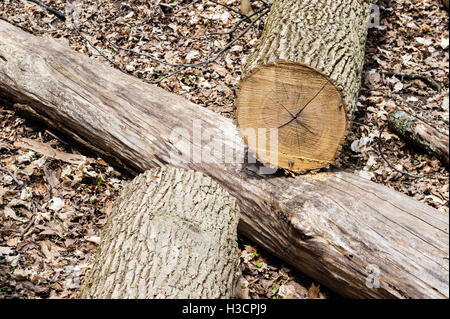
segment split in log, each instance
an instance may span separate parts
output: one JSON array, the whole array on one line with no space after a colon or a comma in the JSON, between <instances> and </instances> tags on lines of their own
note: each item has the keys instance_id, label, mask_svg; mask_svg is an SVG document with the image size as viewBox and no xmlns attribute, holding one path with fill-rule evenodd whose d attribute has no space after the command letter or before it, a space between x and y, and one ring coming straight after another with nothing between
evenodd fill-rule
<instances>
[{"instance_id":1,"label":"split in log","mask_svg":"<svg viewBox=\"0 0 450 319\"><path fill-rule=\"evenodd\" d=\"M444 163L448 165L449 163L449 136L440 132L435 128L416 117L407 113L404 111L399 110L393 112L388 119L389 128L412 146L420 149L432 156L436 156L438 158Z\"/></svg>"},{"instance_id":2,"label":"split in log","mask_svg":"<svg viewBox=\"0 0 450 319\"><path fill-rule=\"evenodd\" d=\"M245 144L232 121L175 95L90 59L50 39L36 37L0 20L0 99L23 104L22 109L35 120L41 120L52 128L86 147L98 152L113 164L139 172L166 164L201 172L215 180L236 199L241 211L238 231L261 247L343 296L354 298L448 298L449 267L448 215L396 191L346 172L323 173L315 175L291 178L275 175L260 176L257 163L243 163Z\"/></svg>"},{"instance_id":3,"label":"split in log","mask_svg":"<svg viewBox=\"0 0 450 319\"><path fill-rule=\"evenodd\" d=\"M245 138L249 148L261 162L293 171L300 172L326 167L338 156L352 117L360 87L369 14L371 1L340 0L336 1L321 1L275 0L273 4L261 38L245 66L237 103L238 108L237 122L244 135L256 131L256 139ZM278 144L274 146L263 140L270 138L270 132L278 131Z\"/></svg>"},{"instance_id":4,"label":"split in log","mask_svg":"<svg viewBox=\"0 0 450 319\"><path fill-rule=\"evenodd\" d=\"M235 288L238 277L237 229L239 212L234 199L215 182L199 173L171 167L166 167L159 169L152 169L138 176L123 189L119 198L115 201L112 211L102 235L102 239L92 268L80 295L84 298L158 299L175 298L231 298L235 296Z\"/></svg>"}]
</instances>

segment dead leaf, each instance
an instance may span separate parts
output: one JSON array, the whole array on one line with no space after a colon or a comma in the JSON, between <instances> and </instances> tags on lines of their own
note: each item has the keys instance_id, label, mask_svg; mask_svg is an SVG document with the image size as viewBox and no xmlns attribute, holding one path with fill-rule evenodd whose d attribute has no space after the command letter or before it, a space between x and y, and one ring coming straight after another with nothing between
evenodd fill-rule
<instances>
[{"instance_id":1,"label":"dead leaf","mask_svg":"<svg viewBox=\"0 0 450 319\"><path fill-rule=\"evenodd\" d=\"M32 188L32 192L35 196L39 196L43 197L48 191L47 187L46 186L43 182L39 181L40 182L35 183Z\"/></svg>"},{"instance_id":2,"label":"dead leaf","mask_svg":"<svg viewBox=\"0 0 450 319\"><path fill-rule=\"evenodd\" d=\"M66 202L62 199L57 197L53 197L49 202L48 208L51 210L55 211L59 211L60 209L64 207L65 203Z\"/></svg>"},{"instance_id":3,"label":"dead leaf","mask_svg":"<svg viewBox=\"0 0 450 319\"><path fill-rule=\"evenodd\" d=\"M313 282L308 290L308 298L311 299L319 299L320 287L320 285L318 285L316 286Z\"/></svg>"}]
</instances>

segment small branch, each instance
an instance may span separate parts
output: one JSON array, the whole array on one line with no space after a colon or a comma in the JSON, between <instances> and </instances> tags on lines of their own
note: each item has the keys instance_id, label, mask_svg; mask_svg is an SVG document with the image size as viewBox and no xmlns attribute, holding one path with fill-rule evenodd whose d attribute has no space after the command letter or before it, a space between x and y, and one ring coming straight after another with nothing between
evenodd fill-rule
<instances>
[{"instance_id":1,"label":"small branch","mask_svg":"<svg viewBox=\"0 0 450 319\"><path fill-rule=\"evenodd\" d=\"M159 63L175 67L181 67L181 68L155 81L150 81L145 79L141 79L148 83L157 84L164 80L189 68L193 68L213 63L239 39L248 32L253 25L269 12L271 6L264 1L261 1L265 4L263 8L248 16L233 8L227 5L214 0L207 0L218 5L222 6L239 15L243 18L239 21L238 21L232 30L228 33L232 38L232 35L243 21L248 21L249 25L235 38L230 40L227 45L211 58L201 62L192 64L172 63L159 59L152 55L121 47L115 44L111 44L115 49L127 51L139 55L145 56ZM128 74L106 56L98 49L85 37L82 35L81 30L76 30L82 39L86 42L106 60L123 73ZM28 0L41 6L65 22L65 18L64 14L52 8L37 0ZM194 0L194 1L173 13L176 13L185 8L198 2L200 0ZM258 15L253 22L250 18L256 15ZM168 6L167 4L161 4Z\"/></svg>"},{"instance_id":2,"label":"small branch","mask_svg":"<svg viewBox=\"0 0 450 319\"><path fill-rule=\"evenodd\" d=\"M170 77L188 69L188 67L183 67L173 72L168 74L163 77L158 79L159 80L151 81L146 80L146 82L153 84L157 84Z\"/></svg>"},{"instance_id":3,"label":"small branch","mask_svg":"<svg viewBox=\"0 0 450 319\"><path fill-rule=\"evenodd\" d=\"M160 2L159 5L164 7L171 8L177 5L175 4L169 4Z\"/></svg>"},{"instance_id":4,"label":"small branch","mask_svg":"<svg viewBox=\"0 0 450 319\"><path fill-rule=\"evenodd\" d=\"M226 51L238 40L248 32L252 26L266 14L269 10L265 8L266 11L263 10L261 14L254 20L235 38L228 42L226 46L224 47L217 53L211 58L197 63L192 64L174 63L170 63L163 60L159 59L152 55L145 53L126 48L121 47L114 44L111 44L114 48L130 52L139 55L145 56L153 60L166 65L170 66L179 67L183 67L176 71L169 74L158 80L149 83L158 83L167 78L183 71L189 68L193 68L211 64L213 63Z\"/></svg>"},{"instance_id":5,"label":"small branch","mask_svg":"<svg viewBox=\"0 0 450 319\"><path fill-rule=\"evenodd\" d=\"M245 18L243 18L238 21L235 24L231 30L227 32L217 32L209 34L211 35L223 35L227 34L230 36L230 40L232 37L234 32L236 31L240 24L241 24L248 19ZM263 7L250 15L247 17L251 18L256 15L264 11L268 8L271 8L269 7ZM268 9L263 15L267 14L269 11Z\"/></svg>"},{"instance_id":6,"label":"small branch","mask_svg":"<svg viewBox=\"0 0 450 319\"><path fill-rule=\"evenodd\" d=\"M53 14L58 18L63 21L67 20L66 19L65 14L61 12L48 6L42 2L37 0L27 0L34 3L42 7L48 11Z\"/></svg>"},{"instance_id":7,"label":"small branch","mask_svg":"<svg viewBox=\"0 0 450 319\"><path fill-rule=\"evenodd\" d=\"M260 0L264 5L266 8L270 8L272 4L270 4L263 0Z\"/></svg>"},{"instance_id":8,"label":"small branch","mask_svg":"<svg viewBox=\"0 0 450 319\"><path fill-rule=\"evenodd\" d=\"M98 49L92 44L92 42L85 37L83 35L80 30L76 30L81 38L86 42L106 60L123 73L128 74L120 68L117 64L112 61L107 57Z\"/></svg>"},{"instance_id":9,"label":"small branch","mask_svg":"<svg viewBox=\"0 0 450 319\"><path fill-rule=\"evenodd\" d=\"M248 16L244 14L238 10L235 9L225 4L223 4L217 1L213 0L208 0L208 1L224 7L237 14L244 18L248 21L250 22L251 21Z\"/></svg>"},{"instance_id":10,"label":"small branch","mask_svg":"<svg viewBox=\"0 0 450 319\"><path fill-rule=\"evenodd\" d=\"M428 76L420 74L408 73L391 72L387 71L380 71L384 74L390 76L394 76L399 77L402 79L415 80L417 79L422 81L431 86L434 90L439 91L440 91L441 87L440 86L435 80Z\"/></svg>"},{"instance_id":11,"label":"small branch","mask_svg":"<svg viewBox=\"0 0 450 319\"><path fill-rule=\"evenodd\" d=\"M25 234L26 234L33 224L35 219L35 215L33 215L28 224L25 228L21 233L21 240L23 240Z\"/></svg>"},{"instance_id":12,"label":"small branch","mask_svg":"<svg viewBox=\"0 0 450 319\"><path fill-rule=\"evenodd\" d=\"M187 66L185 67L195 66L192 64L172 63L167 62L156 57L152 55L134 50L122 47L115 44L111 44L115 49L120 50L126 51L134 54L144 56L150 58L150 59L162 64L175 67L180 66Z\"/></svg>"},{"instance_id":13,"label":"small branch","mask_svg":"<svg viewBox=\"0 0 450 319\"><path fill-rule=\"evenodd\" d=\"M3 228L5 229L0 229L0 233L9 233L13 232L17 233L21 233L21 231L15 229L9 228Z\"/></svg>"},{"instance_id":14,"label":"small branch","mask_svg":"<svg viewBox=\"0 0 450 319\"><path fill-rule=\"evenodd\" d=\"M172 13L170 14L172 15L176 14L185 9L188 8L188 7L193 5L200 1L201 0L195 0L191 2L180 8Z\"/></svg>"},{"instance_id":15,"label":"small branch","mask_svg":"<svg viewBox=\"0 0 450 319\"><path fill-rule=\"evenodd\" d=\"M237 37L232 40L228 42L228 44L217 53L214 58L211 59L204 62L201 62L201 64L209 64L214 62L227 50L238 40L247 33L254 24L264 16L266 12L264 12L261 14L246 27Z\"/></svg>"},{"instance_id":16,"label":"small branch","mask_svg":"<svg viewBox=\"0 0 450 319\"><path fill-rule=\"evenodd\" d=\"M12 172L11 173L8 169L1 167L0 166L0 171L2 171L10 175L16 184L17 184L21 187L23 186L23 182L17 179Z\"/></svg>"}]
</instances>

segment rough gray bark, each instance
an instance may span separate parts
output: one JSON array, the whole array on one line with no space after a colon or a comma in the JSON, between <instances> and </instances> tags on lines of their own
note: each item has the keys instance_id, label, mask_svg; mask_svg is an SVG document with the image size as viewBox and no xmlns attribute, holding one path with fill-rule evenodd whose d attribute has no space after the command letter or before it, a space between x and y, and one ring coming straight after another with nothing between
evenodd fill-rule
<instances>
[{"instance_id":1,"label":"rough gray bark","mask_svg":"<svg viewBox=\"0 0 450 319\"><path fill-rule=\"evenodd\" d=\"M449 136L440 132L435 128L426 123L420 119L403 111L395 111L389 116L388 120L389 128L404 139L410 145L421 149L430 155L439 158L444 163L448 165L449 163Z\"/></svg>"},{"instance_id":2,"label":"rough gray bark","mask_svg":"<svg viewBox=\"0 0 450 319\"><path fill-rule=\"evenodd\" d=\"M112 211L102 235L102 240L93 266L81 294L81 298L123 298L127 299L170 298L231 298L235 295L234 291L238 273L237 230L239 211L234 199L215 182L199 173L171 167L150 170L138 176L123 189L119 198L115 201Z\"/></svg>"},{"instance_id":3,"label":"rough gray bark","mask_svg":"<svg viewBox=\"0 0 450 319\"><path fill-rule=\"evenodd\" d=\"M113 163L140 172L165 164L169 164L201 172L213 178L236 199L241 211L238 231L273 254L326 286L347 297L358 298L448 298L448 215L398 192L345 172L331 172L292 178L276 175L260 176L257 164L242 163L241 159L244 143L232 121L170 93L94 61L61 45L50 39L37 38L5 22L0 20L0 98L23 104L22 109L35 119L40 119L55 130L64 133L75 141L105 156ZM379 268L379 289L366 283L374 266ZM211 152L215 145L221 145L223 152ZM203 134L199 136L195 125L201 126ZM182 136L172 135L176 129ZM233 154L231 161L227 154Z\"/></svg>"},{"instance_id":4,"label":"rough gray bark","mask_svg":"<svg viewBox=\"0 0 450 319\"><path fill-rule=\"evenodd\" d=\"M333 1L311 0L306 1L292 0L274 0L263 33L245 66L243 74L244 80L256 69L264 65L276 63L280 60L299 63L310 66L328 76L331 80L340 90L347 105L350 118L355 107L361 81L361 74L364 61L365 44L367 35L367 24L370 12L369 10L372 0L339 0Z\"/></svg>"}]
</instances>

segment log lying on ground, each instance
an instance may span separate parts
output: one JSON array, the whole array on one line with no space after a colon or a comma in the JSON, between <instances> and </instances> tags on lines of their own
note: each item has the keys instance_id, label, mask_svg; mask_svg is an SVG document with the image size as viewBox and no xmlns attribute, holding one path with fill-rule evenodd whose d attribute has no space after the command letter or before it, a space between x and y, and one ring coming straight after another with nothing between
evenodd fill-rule
<instances>
[{"instance_id":1,"label":"log lying on ground","mask_svg":"<svg viewBox=\"0 0 450 319\"><path fill-rule=\"evenodd\" d=\"M241 131L262 129L255 139L246 139L249 148L261 162L299 172L326 167L338 156L353 114L360 86L364 55L370 0L356 1L352 0L322 1L274 0L261 38L245 66L240 90L237 101L238 110L237 121ZM276 129L278 133L278 149L271 150L270 143L255 142L260 135L263 141Z\"/></svg>"},{"instance_id":2,"label":"log lying on ground","mask_svg":"<svg viewBox=\"0 0 450 319\"><path fill-rule=\"evenodd\" d=\"M77 142L97 152L116 165L140 172L166 164L201 172L213 178L236 199L241 211L238 231L261 247L343 296L356 298L409 297L448 297L448 215L402 194L349 173L339 172L289 178L275 175L260 176L258 163L243 163L245 145L232 121L177 96L92 60L65 47L53 40L38 38L0 20L0 99L20 103L31 118L41 120L49 126ZM375 267L379 268L379 289L370 284L369 272Z\"/></svg>"},{"instance_id":3,"label":"log lying on ground","mask_svg":"<svg viewBox=\"0 0 450 319\"><path fill-rule=\"evenodd\" d=\"M437 129L426 123L422 120L401 110L398 110L391 113L388 119L389 128L412 146L420 149L432 156L436 156L438 158L444 163L448 165L449 163L449 136L438 131Z\"/></svg>"},{"instance_id":4,"label":"log lying on ground","mask_svg":"<svg viewBox=\"0 0 450 319\"><path fill-rule=\"evenodd\" d=\"M81 294L81 298L137 298L141 299L158 298L231 298L235 296L235 287L238 277L237 230L239 211L234 199L215 182L201 173L170 167L159 169L152 169L137 177L123 189L119 198L115 201L112 212L102 235L102 240L93 266Z\"/></svg>"}]
</instances>

